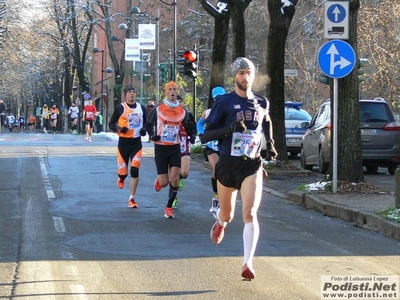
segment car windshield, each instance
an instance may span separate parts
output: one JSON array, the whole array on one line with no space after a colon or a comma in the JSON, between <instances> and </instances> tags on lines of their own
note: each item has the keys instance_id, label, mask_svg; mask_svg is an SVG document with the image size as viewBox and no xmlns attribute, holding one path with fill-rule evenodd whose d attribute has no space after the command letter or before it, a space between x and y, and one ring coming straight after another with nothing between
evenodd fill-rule
<instances>
[{"instance_id":1,"label":"car windshield","mask_svg":"<svg viewBox=\"0 0 400 300\"><path fill-rule=\"evenodd\" d=\"M290 109L286 109L285 112L285 120L293 120L310 121L311 119L311 117L306 111L302 110Z\"/></svg>"}]
</instances>

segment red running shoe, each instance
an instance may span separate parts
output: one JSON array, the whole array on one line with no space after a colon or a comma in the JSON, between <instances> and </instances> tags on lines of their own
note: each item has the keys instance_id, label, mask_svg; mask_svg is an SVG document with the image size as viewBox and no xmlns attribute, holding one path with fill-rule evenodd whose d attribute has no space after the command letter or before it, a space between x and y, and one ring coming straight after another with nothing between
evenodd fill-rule
<instances>
[{"instance_id":1,"label":"red running shoe","mask_svg":"<svg viewBox=\"0 0 400 300\"><path fill-rule=\"evenodd\" d=\"M124 185L124 181L119 178L118 177L117 184L119 189L123 189Z\"/></svg>"},{"instance_id":2,"label":"red running shoe","mask_svg":"<svg viewBox=\"0 0 400 300\"><path fill-rule=\"evenodd\" d=\"M248 266L250 265L246 264L242 267L242 271L241 275L244 281L250 281L255 278L255 272L253 268L252 268Z\"/></svg>"},{"instance_id":3,"label":"red running shoe","mask_svg":"<svg viewBox=\"0 0 400 300\"><path fill-rule=\"evenodd\" d=\"M211 227L210 237L213 243L218 244L221 242L224 236L224 230L225 226L221 225L217 219L212 228Z\"/></svg>"},{"instance_id":4,"label":"red running shoe","mask_svg":"<svg viewBox=\"0 0 400 300\"><path fill-rule=\"evenodd\" d=\"M174 216L172 208L168 207L167 208L166 206L165 211L164 217L168 219L173 219L174 217Z\"/></svg>"},{"instance_id":5,"label":"red running shoe","mask_svg":"<svg viewBox=\"0 0 400 300\"><path fill-rule=\"evenodd\" d=\"M161 186L158 181L157 177L154 183L154 185L155 191L159 192L161 190Z\"/></svg>"},{"instance_id":6,"label":"red running shoe","mask_svg":"<svg viewBox=\"0 0 400 300\"><path fill-rule=\"evenodd\" d=\"M138 208L138 204L135 202L134 198L130 198L128 201L128 207L133 208Z\"/></svg>"}]
</instances>

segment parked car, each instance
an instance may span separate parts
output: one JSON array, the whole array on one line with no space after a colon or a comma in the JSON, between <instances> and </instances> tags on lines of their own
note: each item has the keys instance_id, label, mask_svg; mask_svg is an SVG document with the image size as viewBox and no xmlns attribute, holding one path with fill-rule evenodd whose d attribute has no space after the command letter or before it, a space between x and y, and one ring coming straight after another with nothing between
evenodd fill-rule
<instances>
[{"instance_id":1,"label":"parked car","mask_svg":"<svg viewBox=\"0 0 400 300\"><path fill-rule=\"evenodd\" d=\"M390 174L393 175L397 167L400 163L400 122L396 121L389 105L384 99L379 97L374 99L364 99L359 101L360 107L360 124L362 148L362 156L363 164L366 168L368 172L375 173L379 167L387 167ZM301 166L305 169L312 170L313 166L318 166L320 173L325 174L329 167L331 152L331 101L328 99L321 105L312 119L311 122L302 124L307 130L301 141Z\"/></svg>"},{"instance_id":2,"label":"parked car","mask_svg":"<svg viewBox=\"0 0 400 300\"><path fill-rule=\"evenodd\" d=\"M301 123L308 122L311 120L311 115L305 110L301 109L302 103L300 102L285 102L285 118L286 140L287 150L291 156L296 156L300 153L301 149L301 140L306 131L306 128L301 127Z\"/></svg>"}]
</instances>

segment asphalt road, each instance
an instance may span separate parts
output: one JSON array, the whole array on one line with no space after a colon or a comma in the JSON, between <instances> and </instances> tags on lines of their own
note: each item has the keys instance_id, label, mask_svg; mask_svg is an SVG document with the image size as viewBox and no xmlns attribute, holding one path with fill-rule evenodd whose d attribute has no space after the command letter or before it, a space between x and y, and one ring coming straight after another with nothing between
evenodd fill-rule
<instances>
[{"instance_id":1,"label":"asphalt road","mask_svg":"<svg viewBox=\"0 0 400 300\"><path fill-rule=\"evenodd\" d=\"M247 299L321 299L321 275L399 275L399 241L374 232L361 229L342 221L328 218L281 198L265 193L259 212L260 238L254 262L257 278L250 282L243 282L240 277L242 258L242 237L241 204L238 198L234 221L227 227L225 237L220 245L213 245L208 236L214 220L208 211L212 194L210 184L210 171L199 164L193 164L189 178L185 181L184 190L178 194L179 202L175 220L168 220L163 217L168 192L166 188L157 194L152 186L156 175L151 144L145 143L140 183L136 199L140 209L128 209L127 202L129 194L128 187L120 191L116 185L116 141L107 135L94 136L92 143L85 142L83 136L1 133L0 138L0 299Z\"/></svg>"}]
</instances>

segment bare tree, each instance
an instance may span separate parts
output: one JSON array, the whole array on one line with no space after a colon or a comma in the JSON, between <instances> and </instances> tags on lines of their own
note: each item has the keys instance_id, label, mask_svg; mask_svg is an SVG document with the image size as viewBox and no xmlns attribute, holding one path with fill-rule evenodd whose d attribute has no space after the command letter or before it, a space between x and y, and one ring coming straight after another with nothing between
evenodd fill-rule
<instances>
[{"instance_id":1,"label":"bare tree","mask_svg":"<svg viewBox=\"0 0 400 300\"><path fill-rule=\"evenodd\" d=\"M207 1L203 0L199 0L203 8L213 17L215 21L213 46L212 51L210 83L210 87L208 101L208 107L212 107L213 101L211 94L212 89L216 86L225 86L225 71L226 55L228 43L228 39L229 25L230 15L226 7L226 3L220 1L220 6L217 8L213 6Z\"/></svg>"},{"instance_id":2,"label":"bare tree","mask_svg":"<svg viewBox=\"0 0 400 300\"><path fill-rule=\"evenodd\" d=\"M93 25L92 7L90 2L82 3L78 1L68 0L63 1L53 0L52 6L47 7L48 11L56 25L57 29L57 36L52 33L45 33L54 40L55 44L63 48L65 78L64 82L65 100L65 105L69 106L71 102L70 98L73 79L75 71L79 80L79 91L89 92L89 83L85 75L85 65L87 58L87 54L89 49Z\"/></svg>"},{"instance_id":3,"label":"bare tree","mask_svg":"<svg viewBox=\"0 0 400 300\"><path fill-rule=\"evenodd\" d=\"M267 97L270 102L271 117L274 128L274 138L276 147L279 154L278 159L287 161L286 139L285 134L285 118L284 114L285 100L284 96L285 90L284 72L286 39L288 34L290 25L295 11L295 7L298 1L296 0L287 1L275 0L268 0L268 7L270 19L270 25L268 35L267 58L267 73L270 77L270 83L267 88Z\"/></svg>"}]
</instances>

